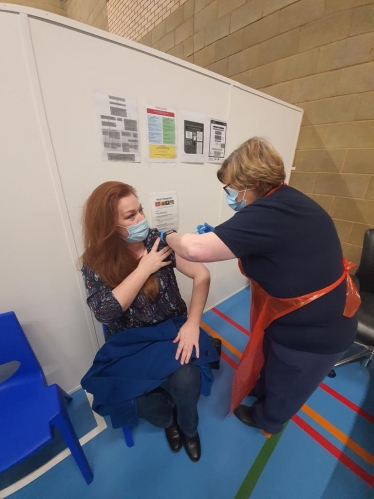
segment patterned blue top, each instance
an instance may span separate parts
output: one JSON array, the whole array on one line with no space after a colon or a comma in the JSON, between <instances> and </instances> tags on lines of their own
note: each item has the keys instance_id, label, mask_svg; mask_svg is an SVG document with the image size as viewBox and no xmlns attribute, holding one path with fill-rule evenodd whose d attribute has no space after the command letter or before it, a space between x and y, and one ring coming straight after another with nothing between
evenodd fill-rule
<instances>
[{"instance_id":1,"label":"patterned blue top","mask_svg":"<svg viewBox=\"0 0 374 499\"><path fill-rule=\"evenodd\" d=\"M112 289L103 282L98 274L83 265L82 272L87 292L87 303L98 321L107 325L107 339L114 334L127 329L157 324L171 318L187 314L187 307L180 294L174 271L176 264L174 251L168 258L173 262L169 265L160 269L153 275L158 279L159 293L154 301L147 298L141 291L127 310L123 312L122 307L112 293ZM150 229L147 238L143 241L148 253L159 235L158 229Z\"/></svg>"}]
</instances>

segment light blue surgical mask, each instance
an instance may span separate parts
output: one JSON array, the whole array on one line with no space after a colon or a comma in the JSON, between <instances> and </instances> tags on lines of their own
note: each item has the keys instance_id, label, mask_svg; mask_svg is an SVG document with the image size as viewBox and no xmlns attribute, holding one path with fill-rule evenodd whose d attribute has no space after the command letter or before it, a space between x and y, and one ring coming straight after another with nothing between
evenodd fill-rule
<instances>
[{"instance_id":1,"label":"light blue surgical mask","mask_svg":"<svg viewBox=\"0 0 374 499\"><path fill-rule=\"evenodd\" d=\"M226 199L228 206L234 210L235 211L239 211L246 206L246 202L244 198L240 201L235 200L240 192L244 192L245 193L247 189L239 191L227 186L225 187L226 195Z\"/></svg>"},{"instance_id":2,"label":"light blue surgical mask","mask_svg":"<svg viewBox=\"0 0 374 499\"><path fill-rule=\"evenodd\" d=\"M149 225L147 219L144 220L136 224L131 225L126 227L119 225L117 226L124 228L128 231L128 238L123 237L122 239L128 243L133 243L140 242L145 240L148 234L149 230Z\"/></svg>"}]
</instances>

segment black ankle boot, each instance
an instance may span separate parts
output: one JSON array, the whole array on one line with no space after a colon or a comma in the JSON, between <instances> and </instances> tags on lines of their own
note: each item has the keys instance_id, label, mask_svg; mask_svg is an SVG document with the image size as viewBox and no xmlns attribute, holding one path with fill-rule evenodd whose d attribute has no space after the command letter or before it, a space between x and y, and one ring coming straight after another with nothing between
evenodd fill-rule
<instances>
[{"instance_id":1,"label":"black ankle boot","mask_svg":"<svg viewBox=\"0 0 374 499\"><path fill-rule=\"evenodd\" d=\"M182 447L183 440L182 435L182 433L176 421L174 419L172 423L168 428L165 428L165 435L171 450L176 453L177 452L179 452Z\"/></svg>"},{"instance_id":2,"label":"black ankle boot","mask_svg":"<svg viewBox=\"0 0 374 499\"><path fill-rule=\"evenodd\" d=\"M198 433L193 437L187 437L185 434L183 437L183 444L186 452L191 461L195 462L199 461L199 460L201 456L201 447L199 435Z\"/></svg>"}]
</instances>

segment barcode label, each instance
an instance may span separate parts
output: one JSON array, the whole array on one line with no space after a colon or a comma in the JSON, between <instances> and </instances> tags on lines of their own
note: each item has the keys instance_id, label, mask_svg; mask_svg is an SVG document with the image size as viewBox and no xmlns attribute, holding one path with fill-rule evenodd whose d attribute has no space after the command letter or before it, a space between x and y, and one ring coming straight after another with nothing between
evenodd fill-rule
<instances>
[{"instance_id":1,"label":"barcode label","mask_svg":"<svg viewBox=\"0 0 374 499\"><path fill-rule=\"evenodd\" d=\"M214 151L214 157L221 157L222 155L220 151Z\"/></svg>"}]
</instances>

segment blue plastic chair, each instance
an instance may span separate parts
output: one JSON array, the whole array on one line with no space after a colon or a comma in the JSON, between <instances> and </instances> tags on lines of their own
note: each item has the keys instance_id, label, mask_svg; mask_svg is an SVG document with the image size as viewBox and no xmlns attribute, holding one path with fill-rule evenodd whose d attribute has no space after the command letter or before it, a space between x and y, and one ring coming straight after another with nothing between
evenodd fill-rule
<instances>
[{"instance_id":1,"label":"blue plastic chair","mask_svg":"<svg viewBox=\"0 0 374 499\"><path fill-rule=\"evenodd\" d=\"M122 427L122 428L124 435L125 441L128 447L130 447L134 446L134 442L132 432L131 426L126 425ZM107 332L106 325L104 324L102 324L102 328L105 341L107 338Z\"/></svg>"},{"instance_id":2,"label":"blue plastic chair","mask_svg":"<svg viewBox=\"0 0 374 499\"><path fill-rule=\"evenodd\" d=\"M93 481L93 474L70 420L68 413L65 406L65 399L68 403L73 399L56 384L48 386L40 365L22 329L14 312L0 314L0 364L19 364L18 369L8 378L0 382L0 440L1 444L0 459L0 473L21 462L52 440L54 436L53 429L58 428L88 484Z\"/></svg>"}]
</instances>

